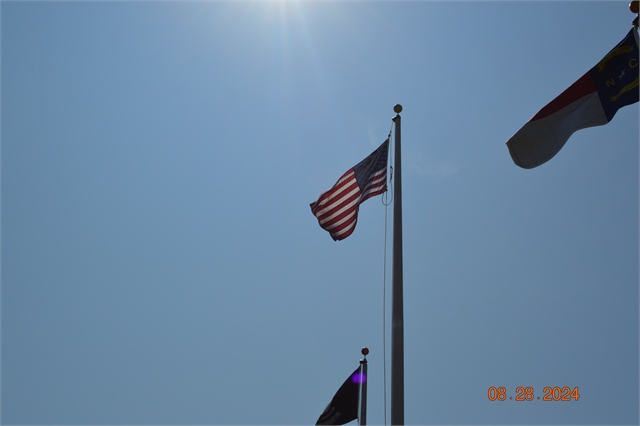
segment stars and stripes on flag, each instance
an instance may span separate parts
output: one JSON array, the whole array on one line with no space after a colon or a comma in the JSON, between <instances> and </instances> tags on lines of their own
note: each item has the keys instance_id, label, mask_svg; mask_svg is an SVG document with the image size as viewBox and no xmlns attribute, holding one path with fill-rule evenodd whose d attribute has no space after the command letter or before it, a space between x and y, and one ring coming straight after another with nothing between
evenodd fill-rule
<instances>
[{"instance_id":1,"label":"stars and stripes on flag","mask_svg":"<svg viewBox=\"0 0 640 426\"><path fill-rule=\"evenodd\" d=\"M507 144L510 154L515 164L526 169L534 168L548 161L556 155L575 131L585 128L607 124L613 117L619 108L635 103L639 101L639 71L638 34L636 29L632 29L623 40L596 65L541 110L510 138Z\"/></svg>"},{"instance_id":2,"label":"stars and stripes on flag","mask_svg":"<svg viewBox=\"0 0 640 426\"><path fill-rule=\"evenodd\" d=\"M336 241L345 239L354 231L357 220L359 205L366 200L374 196L382 194L386 191L386 182L389 139L387 139L378 149L362 161L342 175L334 186L320 195L317 201L310 204L312 213L316 216L321 227L330 233L331 237Z\"/></svg>"}]
</instances>

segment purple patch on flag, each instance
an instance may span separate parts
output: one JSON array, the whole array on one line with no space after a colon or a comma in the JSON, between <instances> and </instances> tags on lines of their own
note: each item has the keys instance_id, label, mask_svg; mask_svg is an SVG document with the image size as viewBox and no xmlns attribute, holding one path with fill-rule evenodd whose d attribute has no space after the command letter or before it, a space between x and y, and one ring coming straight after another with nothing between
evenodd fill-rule
<instances>
[{"instance_id":1,"label":"purple patch on flag","mask_svg":"<svg viewBox=\"0 0 640 426\"><path fill-rule=\"evenodd\" d=\"M352 382L358 384L366 382L366 376L362 373L359 372L352 375Z\"/></svg>"}]
</instances>

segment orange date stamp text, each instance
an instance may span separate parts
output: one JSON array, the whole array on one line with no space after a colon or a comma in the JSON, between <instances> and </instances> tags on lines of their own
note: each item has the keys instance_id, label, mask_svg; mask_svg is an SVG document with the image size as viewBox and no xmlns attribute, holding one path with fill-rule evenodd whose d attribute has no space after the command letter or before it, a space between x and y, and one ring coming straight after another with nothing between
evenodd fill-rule
<instances>
[{"instance_id":1,"label":"orange date stamp text","mask_svg":"<svg viewBox=\"0 0 640 426\"><path fill-rule=\"evenodd\" d=\"M488 387L488 399L491 401L503 401L507 400L524 401L542 400L543 401L578 401L580 396L578 387L571 388L566 386L564 387L550 387L548 386L543 388L543 396L536 395L533 387L524 387L520 386L515 388L515 395L508 395L507 389L503 386L497 387Z\"/></svg>"}]
</instances>

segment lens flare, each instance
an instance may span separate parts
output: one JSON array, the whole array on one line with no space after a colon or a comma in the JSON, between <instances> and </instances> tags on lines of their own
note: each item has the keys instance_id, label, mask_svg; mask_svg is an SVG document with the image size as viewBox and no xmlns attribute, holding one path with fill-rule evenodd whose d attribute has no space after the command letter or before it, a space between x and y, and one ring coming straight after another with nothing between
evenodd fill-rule
<instances>
[{"instance_id":1,"label":"lens flare","mask_svg":"<svg viewBox=\"0 0 640 426\"><path fill-rule=\"evenodd\" d=\"M358 373L353 374L352 378L352 382L355 383L360 384L366 382L366 376L362 373L358 372Z\"/></svg>"}]
</instances>

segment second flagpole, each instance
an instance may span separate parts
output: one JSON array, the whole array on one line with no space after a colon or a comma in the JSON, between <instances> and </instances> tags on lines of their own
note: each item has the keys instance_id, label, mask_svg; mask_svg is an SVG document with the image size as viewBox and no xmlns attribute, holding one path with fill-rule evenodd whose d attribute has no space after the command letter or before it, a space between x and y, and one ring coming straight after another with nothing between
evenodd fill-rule
<instances>
[{"instance_id":1,"label":"second flagpole","mask_svg":"<svg viewBox=\"0 0 640 426\"><path fill-rule=\"evenodd\" d=\"M361 367L361 380L360 405L360 409L359 422L360 426L366 426L367 422L367 384L368 380L367 361L366 357L369 352L369 348L365 347L360 351L365 357L360 361Z\"/></svg>"},{"instance_id":2,"label":"second flagpole","mask_svg":"<svg viewBox=\"0 0 640 426\"><path fill-rule=\"evenodd\" d=\"M402 106L398 104L393 107L396 114L392 119L395 124L395 147L394 178L393 243L392 298L391 363L391 425L404 425L404 335L403 304L403 263L402 240L402 198L401 175L401 118L399 114L402 110Z\"/></svg>"}]
</instances>

